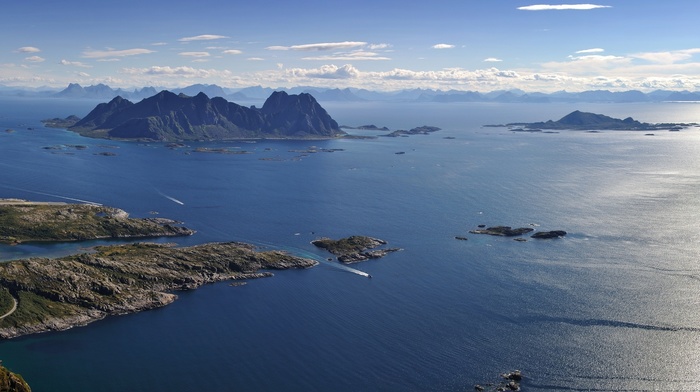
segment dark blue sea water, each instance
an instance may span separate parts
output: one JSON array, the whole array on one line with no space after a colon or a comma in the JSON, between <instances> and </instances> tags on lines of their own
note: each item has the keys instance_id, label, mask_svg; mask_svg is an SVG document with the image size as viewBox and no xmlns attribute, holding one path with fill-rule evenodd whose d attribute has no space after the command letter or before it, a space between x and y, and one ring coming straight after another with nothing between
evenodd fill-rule
<instances>
[{"instance_id":1,"label":"dark blue sea water","mask_svg":"<svg viewBox=\"0 0 700 392\"><path fill-rule=\"evenodd\" d=\"M174 151L161 144L143 144L87 139L69 132L43 128L39 119L72 114L85 115L96 103L3 98L0 104L0 196L53 201L84 200L119 207L138 217L158 215L183 221L198 234L177 240L181 245L234 240L326 258L308 242L322 235L335 238L356 234L375 236L405 250L353 266L374 276L370 280L325 263L305 271L284 271L237 288L222 282L181 294L174 304L157 310L111 318L69 331L36 335L0 343L0 358L5 366L22 374L36 392L323 391L467 391L477 383L497 382L500 373L519 368L526 375L525 390L700 390L700 265L700 131L696 128L647 136L633 132L525 134L480 125L557 119L577 109L652 122L700 122L700 106L692 104L579 105L411 104L377 103L326 104L329 113L343 125L373 124L399 130L426 124L444 129L428 136L360 140L197 143ZM569 234L562 240L519 242L510 239L467 234L478 225L532 226L539 230L565 229ZM0 247L1 259L70 253L95 243ZM251 152L237 155L190 153L195 147L220 147ZM343 151L303 154L312 146ZM117 156L94 155L109 151Z\"/></svg>"}]
</instances>

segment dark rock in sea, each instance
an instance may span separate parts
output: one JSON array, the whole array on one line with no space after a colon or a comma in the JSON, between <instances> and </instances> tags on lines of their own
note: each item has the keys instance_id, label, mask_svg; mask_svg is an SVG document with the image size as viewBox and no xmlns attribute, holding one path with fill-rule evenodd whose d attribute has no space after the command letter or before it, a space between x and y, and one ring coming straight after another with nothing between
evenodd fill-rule
<instances>
[{"instance_id":1,"label":"dark rock in sea","mask_svg":"<svg viewBox=\"0 0 700 392\"><path fill-rule=\"evenodd\" d=\"M546 239L557 238L565 236L568 232L561 230L555 230L553 231L548 231L538 232L532 235L531 238L542 239Z\"/></svg>"},{"instance_id":2,"label":"dark rock in sea","mask_svg":"<svg viewBox=\"0 0 700 392\"><path fill-rule=\"evenodd\" d=\"M474 385L474 390L477 391L502 392L507 391L521 391L520 384L523 378L522 373L518 370L514 370L514 371L507 373L501 375L501 381L497 383L490 383L478 384Z\"/></svg>"},{"instance_id":3,"label":"dark rock in sea","mask_svg":"<svg viewBox=\"0 0 700 392\"><path fill-rule=\"evenodd\" d=\"M262 108L246 107L229 102L219 97L210 99L203 92L191 98L183 94L177 95L168 91L162 91L135 104L118 96L108 103L99 104L85 117L68 128L89 137L135 140L148 140L178 142L188 140L227 140L253 138L320 139L337 137L343 135L337 124L310 94L290 95L284 92L275 92L267 99Z\"/></svg>"},{"instance_id":4,"label":"dark rock in sea","mask_svg":"<svg viewBox=\"0 0 700 392\"><path fill-rule=\"evenodd\" d=\"M437 127L424 125L424 126L417 127L410 130L398 130L382 136L392 137L396 137L412 135L418 135L420 134L425 135L441 130Z\"/></svg>"},{"instance_id":5,"label":"dark rock in sea","mask_svg":"<svg viewBox=\"0 0 700 392\"><path fill-rule=\"evenodd\" d=\"M357 127L357 129L364 130L368 130L385 131L389 131L389 128L385 127L387 126L381 127L379 127L375 125L371 124L372 125L364 125Z\"/></svg>"},{"instance_id":6,"label":"dark rock in sea","mask_svg":"<svg viewBox=\"0 0 700 392\"><path fill-rule=\"evenodd\" d=\"M471 230L470 233L477 234L484 234L496 236L505 236L509 237L513 236L517 236L534 231L534 229L530 228L516 228L514 229L509 226L497 226L493 227L489 227L485 229Z\"/></svg>"},{"instance_id":7,"label":"dark rock in sea","mask_svg":"<svg viewBox=\"0 0 700 392\"><path fill-rule=\"evenodd\" d=\"M455 236L455 239L465 241L469 240L468 239L468 238L463 236Z\"/></svg>"}]
</instances>

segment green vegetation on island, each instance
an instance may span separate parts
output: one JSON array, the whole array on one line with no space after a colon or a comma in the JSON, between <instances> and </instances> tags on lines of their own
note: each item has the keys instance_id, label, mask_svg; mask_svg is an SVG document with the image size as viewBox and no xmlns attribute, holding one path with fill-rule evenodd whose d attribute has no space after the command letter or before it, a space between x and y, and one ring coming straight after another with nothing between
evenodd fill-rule
<instances>
[{"instance_id":1,"label":"green vegetation on island","mask_svg":"<svg viewBox=\"0 0 700 392\"><path fill-rule=\"evenodd\" d=\"M164 236L175 236L192 235L194 231L178 225L175 221L159 218L130 218L125 211L115 208L92 204L37 203L11 199L1 199L0 204L0 242L15 244L30 241L72 241L109 238L140 238Z\"/></svg>"}]
</instances>

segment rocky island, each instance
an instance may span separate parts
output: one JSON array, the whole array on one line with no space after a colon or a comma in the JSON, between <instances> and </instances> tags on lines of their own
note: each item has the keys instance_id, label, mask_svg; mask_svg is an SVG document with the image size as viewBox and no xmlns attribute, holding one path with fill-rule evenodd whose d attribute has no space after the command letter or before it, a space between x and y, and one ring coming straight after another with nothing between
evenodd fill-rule
<instances>
[{"instance_id":1,"label":"rocky island","mask_svg":"<svg viewBox=\"0 0 700 392\"><path fill-rule=\"evenodd\" d=\"M640 122L630 117L623 119L619 119L600 114L584 112L577 110L556 121L550 120L545 122L525 123L513 123L505 124L506 127L519 127L514 130L522 132L538 132L542 130L584 130L589 131L612 130L635 131L666 130L676 130L681 126L689 126L692 124L671 124L667 123L657 124L653 124ZM494 127L498 125L489 125L489 127Z\"/></svg>"},{"instance_id":2,"label":"rocky island","mask_svg":"<svg viewBox=\"0 0 700 392\"><path fill-rule=\"evenodd\" d=\"M73 241L112 238L140 238L170 236L183 236L195 234L193 230L181 226L175 221L162 218L130 218L128 213L120 209L94 204L42 203L15 199L0 199L0 243L17 244L30 241L49 241L53 242L64 241Z\"/></svg>"},{"instance_id":3,"label":"rocky island","mask_svg":"<svg viewBox=\"0 0 700 392\"><path fill-rule=\"evenodd\" d=\"M220 97L210 98L202 92L193 97L164 90L137 103L133 103L119 96L106 103L100 103L82 120L72 115L65 119L44 120L45 126L66 128L88 137L127 140L176 142L196 140L229 140L259 138L309 139L324 139L337 137L345 134L330 116L310 94L290 95L284 92L274 92L265 102L261 108L243 106L227 101Z\"/></svg>"},{"instance_id":4,"label":"rocky island","mask_svg":"<svg viewBox=\"0 0 700 392\"><path fill-rule=\"evenodd\" d=\"M534 231L534 229L529 227L513 228L509 226L500 226L486 227L480 224L479 229L470 230L469 233L476 234L481 234L506 237L517 237ZM545 239L560 238L565 236L567 232L563 230L554 230L552 231L543 231L537 232L531 235L530 238L537 239ZM466 237L457 236L454 238L461 240L466 240ZM526 241L522 238L516 238L516 241Z\"/></svg>"},{"instance_id":5,"label":"rocky island","mask_svg":"<svg viewBox=\"0 0 700 392\"><path fill-rule=\"evenodd\" d=\"M338 261L349 264L383 257L389 253L401 250L400 248L394 248L370 250L387 244L385 240L364 236L350 236L352 237L343 238L339 240L333 240L329 238L323 238L312 241L315 246L325 249L337 256Z\"/></svg>"}]
</instances>

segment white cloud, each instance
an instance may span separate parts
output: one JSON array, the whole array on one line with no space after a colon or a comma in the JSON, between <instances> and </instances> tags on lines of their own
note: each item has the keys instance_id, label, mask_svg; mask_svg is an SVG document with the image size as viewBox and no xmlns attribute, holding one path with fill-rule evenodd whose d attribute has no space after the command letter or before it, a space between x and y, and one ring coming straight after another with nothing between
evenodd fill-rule
<instances>
[{"instance_id":1,"label":"white cloud","mask_svg":"<svg viewBox=\"0 0 700 392\"><path fill-rule=\"evenodd\" d=\"M349 79L356 78L361 74L354 66L347 64L341 67L338 67L334 65L325 65L316 69L305 69L297 68L286 70L286 75L294 77L332 79Z\"/></svg>"},{"instance_id":2,"label":"white cloud","mask_svg":"<svg viewBox=\"0 0 700 392\"><path fill-rule=\"evenodd\" d=\"M203 41L210 40L214 40L228 38L230 37L220 35L216 35L204 34L206 35L201 35L190 37L185 37L178 40L178 41L182 42Z\"/></svg>"},{"instance_id":3,"label":"white cloud","mask_svg":"<svg viewBox=\"0 0 700 392\"><path fill-rule=\"evenodd\" d=\"M208 57L210 56L210 53L206 52L183 52L179 53L180 56L189 57L193 57L197 58Z\"/></svg>"},{"instance_id":4,"label":"white cloud","mask_svg":"<svg viewBox=\"0 0 700 392\"><path fill-rule=\"evenodd\" d=\"M81 62L73 61L67 61L69 60L62 59L60 62L60 64L68 66L73 66L85 68L92 68L92 66Z\"/></svg>"},{"instance_id":5,"label":"white cloud","mask_svg":"<svg viewBox=\"0 0 700 392\"><path fill-rule=\"evenodd\" d=\"M368 49L371 50L379 50L391 48L391 46L390 44L382 43L380 44L372 44L368 45Z\"/></svg>"},{"instance_id":6,"label":"white cloud","mask_svg":"<svg viewBox=\"0 0 700 392\"><path fill-rule=\"evenodd\" d=\"M265 49L269 50L284 50L307 51L323 51L330 50L349 49L364 46L368 44L366 42L344 41L345 42L325 43L305 44L301 45L285 46L270 46Z\"/></svg>"},{"instance_id":7,"label":"white cloud","mask_svg":"<svg viewBox=\"0 0 700 392\"><path fill-rule=\"evenodd\" d=\"M497 58L491 57L483 60L485 62L501 62L504 60Z\"/></svg>"},{"instance_id":8,"label":"white cloud","mask_svg":"<svg viewBox=\"0 0 700 392\"><path fill-rule=\"evenodd\" d=\"M693 57L693 55L700 53L700 48L689 49L663 52L653 52L639 53L631 55L631 57L644 60L655 63L668 64L672 64L681 61L687 60Z\"/></svg>"},{"instance_id":9,"label":"white cloud","mask_svg":"<svg viewBox=\"0 0 700 392\"><path fill-rule=\"evenodd\" d=\"M36 53L41 51L41 50L35 47L27 46L25 47L21 47L16 50L16 52L23 53Z\"/></svg>"},{"instance_id":10,"label":"white cloud","mask_svg":"<svg viewBox=\"0 0 700 392\"><path fill-rule=\"evenodd\" d=\"M611 8L611 6L604 5L586 4L565 4L557 5L541 4L537 4L539 5L534 5L518 7L517 10L535 11L558 10L589 10L601 8Z\"/></svg>"},{"instance_id":11,"label":"white cloud","mask_svg":"<svg viewBox=\"0 0 700 392\"><path fill-rule=\"evenodd\" d=\"M133 48L135 49L117 50L110 49L103 51L87 51L83 52L83 57L88 58L109 58L131 56L154 53L155 51L147 49L137 48Z\"/></svg>"},{"instance_id":12,"label":"white cloud","mask_svg":"<svg viewBox=\"0 0 700 392\"><path fill-rule=\"evenodd\" d=\"M323 56L303 57L302 60L336 61L372 61L391 60L387 57L379 56L377 53L359 50L359 51L348 52L344 53L338 53L333 55Z\"/></svg>"},{"instance_id":13,"label":"white cloud","mask_svg":"<svg viewBox=\"0 0 700 392\"><path fill-rule=\"evenodd\" d=\"M89 77L91 76L87 73L83 72L80 72L76 73L77 76L82 77Z\"/></svg>"},{"instance_id":14,"label":"white cloud","mask_svg":"<svg viewBox=\"0 0 700 392\"><path fill-rule=\"evenodd\" d=\"M153 66L148 68L124 68L120 71L124 74L135 76L160 76L173 77L196 78L215 78L228 77L233 76L231 72L227 70L222 71L213 69L200 69L184 66L180 67L160 66Z\"/></svg>"},{"instance_id":15,"label":"white cloud","mask_svg":"<svg viewBox=\"0 0 700 392\"><path fill-rule=\"evenodd\" d=\"M169 45L165 42L156 42L151 44L153 46L164 46Z\"/></svg>"},{"instance_id":16,"label":"white cloud","mask_svg":"<svg viewBox=\"0 0 700 392\"><path fill-rule=\"evenodd\" d=\"M256 57L251 57L246 59L249 61L262 61L266 60L264 58Z\"/></svg>"},{"instance_id":17,"label":"white cloud","mask_svg":"<svg viewBox=\"0 0 700 392\"><path fill-rule=\"evenodd\" d=\"M451 49L455 47L455 46L456 45L440 43L442 44L437 44L432 46L433 49Z\"/></svg>"},{"instance_id":18,"label":"white cloud","mask_svg":"<svg viewBox=\"0 0 700 392\"><path fill-rule=\"evenodd\" d=\"M226 54L235 55L242 54L242 52L241 50L233 49L228 49L230 50L225 50L221 53Z\"/></svg>"},{"instance_id":19,"label":"white cloud","mask_svg":"<svg viewBox=\"0 0 700 392\"><path fill-rule=\"evenodd\" d=\"M604 49L600 48L593 48L589 49L581 50L574 52L577 54L583 54L596 53L600 53L605 51Z\"/></svg>"},{"instance_id":20,"label":"white cloud","mask_svg":"<svg viewBox=\"0 0 700 392\"><path fill-rule=\"evenodd\" d=\"M25 61L32 62L36 63L45 61L45 59L39 56L31 56L25 58Z\"/></svg>"}]
</instances>

